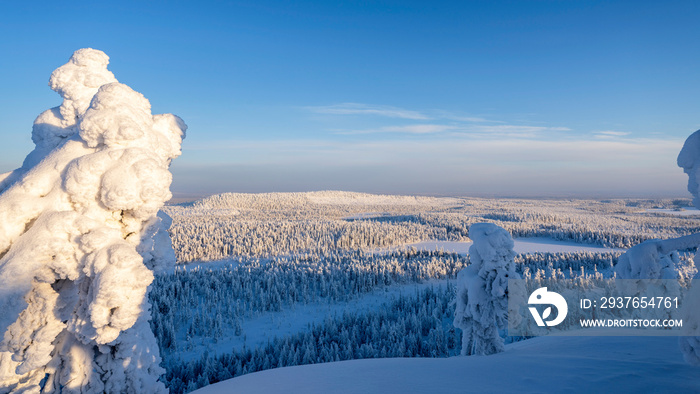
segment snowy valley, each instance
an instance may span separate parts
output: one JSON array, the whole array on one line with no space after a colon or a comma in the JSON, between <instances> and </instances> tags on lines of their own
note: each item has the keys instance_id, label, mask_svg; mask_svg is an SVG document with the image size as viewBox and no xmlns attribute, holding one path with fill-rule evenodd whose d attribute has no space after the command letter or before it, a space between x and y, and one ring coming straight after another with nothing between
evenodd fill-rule
<instances>
[{"instance_id":1,"label":"snowy valley","mask_svg":"<svg viewBox=\"0 0 700 394\"><path fill-rule=\"evenodd\" d=\"M479 369L484 356L469 360L460 357L461 331L453 325L456 274L469 263L469 225L486 221L505 228L514 236L516 271L538 286L555 283L558 278L580 278L583 282L609 281L619 256L631 245L656 237L673 238L696 232L700 223L698 216L673 214L690 206L690 200L502 200L371 195L345 192L316 192L312 193L224 194L189 203L163 207L174 220L170 230L179 265L156 276L149 296L153 306L152 326L161 349L168 387L176 394L228 379L246 375L244 387L298 387L297 392L323 392L329 383L319 377L330 373L347 376L345 392L365 392L366 387L352 387L357 364L339 363L286 373L283 367L372 358L448 358L453 363ZM365 371L378 386L366 392L383 392L382 385L419 373L429 361L414 361L403 374L395 371L409 361L382 361ZM554 342L548 350L549 338L523 339L506 337L506 356L519 350L507 363L534 363L522 360L528 342L536 341L538 352L555 352L562 342ZM641 346L646 339L589 338L575 341L585 349L598 348ZM663 361L676 365L682 358L676 338L652 339L669 357ZM692 259L695 250L681 251L677 268L681 281L688 281L696 272ZM685 380L697 372L686 364L678 374ZM604 351L593 365L604 371L608 367ZM460 383L447 383L443 392L455 392ZM369 371L377 368L386 369L374 379ZM248 373L269 370L258 379ZM319 386L299 386L309 379Z\"/></svg>"}]
</instances>

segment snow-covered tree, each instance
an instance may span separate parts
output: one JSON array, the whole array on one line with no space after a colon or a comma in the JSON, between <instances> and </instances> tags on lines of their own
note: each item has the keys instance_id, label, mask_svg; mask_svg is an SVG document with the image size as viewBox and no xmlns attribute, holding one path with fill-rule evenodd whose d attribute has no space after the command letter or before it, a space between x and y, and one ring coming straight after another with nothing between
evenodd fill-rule
<instances>
[{"instance_id":1,"label":"snow-covered tree","mask_svg":"<svg viewBox=\"0 0 700 394\"><path fill-rule=\"evenodd\" d=\"M469 250L471 264L459 272L457 279L457 292L454 325L462 330L462 355L487 355L504 351L503 339L499 336L499 329L505 329L507 324L508 310L508 279L519 279L519 275L515 272L514 260L513 241L508 231L492 223L475 223L469 229L469 237L474 241Z\"/></svg>"},{"instance_id":2,"label":"snow-covered tree","mask_svg":"<svg viewBox=\"0 0 700 394\"><path fill-rule=\"evenodd\" d=\"M623 279L677 279L678 275L677 270L677 266L679 262L678 250L683 250L695 247L700 245L700 233L682 237L663 240L654 239L643 242L632 247L619 257L615 270L617 277Z\"/></svg>"},{"instance_id":3,"label":"snow-covered tree","mask_svg":"<svg viewBox=\"0 0 700 394\"><path fill-rule=\"evenodd\" d=\"M688 183L688 190L693 196L693 204L700 209L700 129L688 137L677 159L678 166L682 168L689 178ZM684 304L685 312L683 318L684 328L696 332L700 329L700 271L693 279L689 293L686 295ZM679 338L681 350L686 360L690 363L696 365L700 365L700 336L689 336ZM700 245L697 241L696 246Z\"/></svg>"},{"instance_id":4,"label":"snow-covered tree","mask_svg":"<svg viewBox=\"0 0 700 394\"><path fill-rule=\"evenodd\" d=\"M107 68L109 57L102 52L91 48L75 51L69 62L52 72L49 86L63 97L62 104L39 115L34 123L32 137L36 146L18 170L0 176L0 333L0 392L126 393L165 392L167 388L158 380L163 371L157 345L149 326L150 308L146 294L153 277L152 271L173 263L175 258L167 231L170 224L168 216L159 213L159 209L171 196L169 189L172 177L168 169L172 159L180 155L180 146L187 127L182 120L172 114L152 115L149 101L140 94L118 82Z\"/></svg>"}]
</instances>

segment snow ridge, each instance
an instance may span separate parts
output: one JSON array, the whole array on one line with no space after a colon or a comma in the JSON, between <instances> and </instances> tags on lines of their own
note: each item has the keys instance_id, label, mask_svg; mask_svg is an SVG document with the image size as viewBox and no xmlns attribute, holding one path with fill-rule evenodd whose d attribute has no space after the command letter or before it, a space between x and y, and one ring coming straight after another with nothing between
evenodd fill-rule
<instances>
[{"instance_id":1,"label":"snow ridge","mask_svg":"<svg viewBox=\"0 0 700 394\"><path fill-rule=\"evenodd\" d=\"M293 208L302 206L329 205L335 206L344 205L354 206L359 205L379 206L396 205L408 206L419 205L427 205L444 206L458 204L462 199L452 198L442 198L415 196L383 195L341 191L316 191L314 192L270 193L225 193L211 196L193 203L193 208L204 210L237 209L245 208L254 209L271 209Z\"/></svg>"}]
</instances>

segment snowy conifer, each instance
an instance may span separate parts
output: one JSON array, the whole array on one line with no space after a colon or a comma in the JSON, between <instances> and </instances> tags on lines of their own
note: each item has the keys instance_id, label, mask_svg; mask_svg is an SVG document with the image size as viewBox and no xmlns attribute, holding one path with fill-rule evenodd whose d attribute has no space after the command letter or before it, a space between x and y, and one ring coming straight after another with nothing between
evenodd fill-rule
<instances>
[{"instance_id":1,"label":"snowy conifer","mask_svg":"<svg viewBox=\"0 0 700 394\"><path fill-rule=\"evenodd\" d=\"M700 245L700 233L690 235L677 238L662 240L655 239L646 241L629 248L624 254L619 257L615 270L616 276L621 279L675 279L678 277L677 266L679 262L678 250L683 250L692 248Z\"/></svg>"},{"instance_id":2,"label":"snowy conifer","mask_svg":"<svg viewBox=\"0 0 700 394\"><path fill-rule=\"evenodd\" d=\"M693 204L700 210L700 129L688 137L677 159L678 166L682 168L689 178L688 183L688 190L693 196ZM685 309L683 318L684 328L690 330L697 331L700 326L700 271L693 279L691 288L685 298L687 301L683 303ZM681 350L686 360L690 363L696 365L700 365L700 337L696 336L690 337L679 337ZM694 244L698 246L700 242Z\"/></svg>"},{"instance_id":3,"label":"snowy conifer","mask_svg":"<svg viewBox=\"0 0 700 394\"><path fill-rule=\"evenodd\" d=\"M0 176L0 336L0 392L53 392L74 393L166 392L166 387L157 380L163 372L156 342L149 326L150 308L146 294L153 277L152 270L174 263L175 258L167 231L169 218L158 210L171 196L169 189L172 177L168 169L171 160L180 155L180 146L186 127L182 120L172 114L152 115L149 100L127 86L119 83L107 68L109 58L102 51L82 49L75 52L68 63L55 70L50 79L49 86L63 97L63 104L39 114L34 124L32 138L36 146L18 170Z\"/></svg>"},{"instance_id":4,"label":"snowy conifer","mask_svg":"<svg viewBox=\"0 0 700 394\"><path fill-rule=\"evenodd\" d=\"M486 355L504 351L503 339L499 335L499 329L505 329L508 315L508 279L518 279L519 277L515 271L514 262L513 240L506 230L492 223L476 223L469 228L469 237L474 241L469 250L471 264L459 272L457 279L457 295L454 325L463 331L462 347L462 355Z\"/></svg>"}]
</instances>

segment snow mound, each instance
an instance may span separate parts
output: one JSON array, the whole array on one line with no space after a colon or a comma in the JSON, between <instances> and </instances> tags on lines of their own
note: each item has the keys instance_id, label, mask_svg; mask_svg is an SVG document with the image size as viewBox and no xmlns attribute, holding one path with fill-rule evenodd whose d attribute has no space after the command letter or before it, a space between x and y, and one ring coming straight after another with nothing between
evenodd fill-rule
<instances>
[{"instance_id":1,"label":"snow mound","mask_svg":"<svg viewBox=\"0 0 700 394\"><path fill-rule=\"evenodd\" d=\"M487 356L436 358L370 359L280 368L246 375L205 387L194 392L198 394L236 393L261 394L286 393L290 394L353 393L373 394L396 393L473 393L614 392L700 392L700 386L696 367L685 364L677 348L677 339L668 337L539 337L506 346L505 352Z\"/></svg>"},{"instance_id":2,"label":"snow mound","mask_svg":"<svg viewBox=\"0 0 700 394\"><path fill-rule=\"evenodd\" d=\"M152 115L150 104L141 94L118 82L107 68L109 57L101 51L87 48L76 51L67 63L52 72L49 86L63 98L62 104L39 115L34 123L32 137L35 147L18 170L0 176L0 308L0 333L5 334L0 346L0 392L11 391L162 392L166 389L157 379L163 372L156 343L148 323L150 312L146 292L153 279L152 270L174 264L175 258L167 231L171 220L158 211L171 196L169 189L172 177L168 169L172 159L180 155L180 147L186 128L183 120L171 114Z\"/></svg>"}]
</instances>

